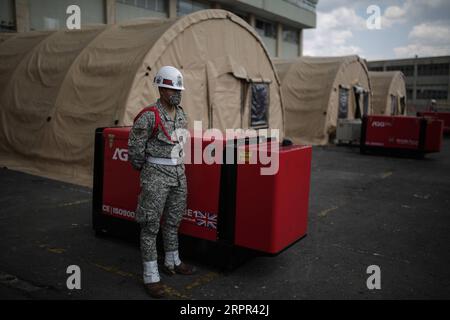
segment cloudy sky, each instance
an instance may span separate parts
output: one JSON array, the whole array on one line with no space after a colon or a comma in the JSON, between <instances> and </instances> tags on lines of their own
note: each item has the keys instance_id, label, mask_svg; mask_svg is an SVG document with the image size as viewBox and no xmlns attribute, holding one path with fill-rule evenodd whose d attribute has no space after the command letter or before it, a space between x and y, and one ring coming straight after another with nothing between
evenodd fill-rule
<instances>
[{"instance_id":1,"label":"cloudy sky","mask_svg":"<svg viewBox=\"0 0 450 320\"><path fill-rule=\"evenodd\" d=\"M312 30L304 30L304 55L329 56L352 54L357 54L369 60L407 58L417 55L420 57L431 56L450 55L450 0L385 0L381 1L371 0L320 0L317 9L317 28ZM374 11L366 12L370 6L376 6L380 11L379 29L373 29L377 22L374 18Z\"/></svg>"}]
</instances>

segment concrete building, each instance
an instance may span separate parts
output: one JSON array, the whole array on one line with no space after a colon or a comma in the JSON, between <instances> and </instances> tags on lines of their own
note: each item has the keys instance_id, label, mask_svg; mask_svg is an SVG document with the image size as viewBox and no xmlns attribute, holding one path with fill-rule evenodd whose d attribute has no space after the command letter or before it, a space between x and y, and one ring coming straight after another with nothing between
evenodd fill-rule
<instances>
[{"instance_id":1,"label":"concrete building","mask_svg":"<svg viewBox=\"0 0 450 320\"><path fill-rule=\"evenodd\" d=\"M318 0L180 0L0 0L0 32L22 32L36 30L45 30L66 28L66 20L71 15L65 12L69 5L78 5L81 10L81 26L92 24L109 24L142 17L171 18L210 8L228 10L238 15L254 27L263 40L271 56L285 59L298 57L302 55L303 41L303 29L316 27L316 7Z\"/></svg>"},{"instance_id":2,"label":"concrete building","mask_svg":"<svg viewBox=\"0 0 450 320\"><path fill-rule=\"evenodd\" d=\"M417 111L423 110L429 106L431 100L435 99L439 108L444 109L450 109L450 98L449 94L450 88L450 56L442 56L440 57L431 57L393 60L375 61L368 62L368 67L370 71L390 71L397 70L402 71L406 78L406 84L408 105L408 109L415 107Z\"/></svg>"}]
</instances>

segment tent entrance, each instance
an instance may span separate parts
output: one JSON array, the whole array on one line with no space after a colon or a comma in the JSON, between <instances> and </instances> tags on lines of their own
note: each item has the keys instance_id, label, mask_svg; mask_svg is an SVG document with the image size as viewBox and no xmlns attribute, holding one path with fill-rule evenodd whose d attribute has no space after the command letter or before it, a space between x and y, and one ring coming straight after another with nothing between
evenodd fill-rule
<instances>
[{"instance_id":1,"label":"tent entrance","mask_svg":"<svg viewBox=\"0 0 450 320\"><path fill-rule=\"evenodd\" d=\"M361 116L368 114L369 95L368 91L363 88L363 87L356 85L353 88L355 100L355 108L354 119L359 119L363 117Z\"/></svg>"},{"instance_id":2,"label":"tent entrance","mask_svg":"<svg viewBox=\"0 0 450 320\"><path fill-rule=\"evenodd\" d=\"M405 115L406 113L406 98L404 97L400 97L400 113L401 115Z\"/></svg>"},{"instance_id":3,"label":"tent entrance","mask_svg":"<svg viewBox=\"0 0 450 320\"><path fill-rule=\"evenodd\" d=\"M338 119L346 119L348 118L348 114L349 94L349 89L342 86L339 86L339 102L338 115Z\"/></svg>"},{"instance_id":4,"label":"tent entrance","mask_svg":"<svg viewBox=\"0 0 450 320\"><path fill-rule=\"evenodd\" d=\"M269 106L270 101L269 92L270 92L269 83L258 82L249 84L251 97L250 102L250 120L249 127L252 128L259 129L268 128L268 124Z\"/></svg>"},{"instance_id":5,"label":"tent entrance","mask_svg":"<svg viewBox=\"0 0 450 320\"><path fill-rule=\"evenodd\" d=\"M369 91L366 90L364 93L363 102L363 116L366 115L368 115L369 111Z\"/></svg>"},{"instance_id":6,"label":"tent entrance","mask_svg":"<svg viewBox=\"0 0 450 320\"><path fill-rule=\"evenodd\" d=\"M393 95L390 95L391 103L391 115L397 115L398 113L398 101L397 96Z\"/></svg>"}]
</instances>

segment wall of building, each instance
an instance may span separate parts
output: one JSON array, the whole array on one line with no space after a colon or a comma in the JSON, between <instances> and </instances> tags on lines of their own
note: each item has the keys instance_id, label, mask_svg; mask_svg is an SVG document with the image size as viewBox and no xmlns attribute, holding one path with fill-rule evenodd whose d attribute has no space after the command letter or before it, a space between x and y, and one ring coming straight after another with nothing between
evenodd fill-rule
<instances>
[{"instance_id":1,"label":"wall of building","mask_svg":"<svg viewBox=\"0 0 450 320\"><path fill-rule=\"evenodd\" d=\"M82 8L81 13L81 25L101 24L105 24L104 1L102 0L79 0L75 1L71 0L60 0L56 1L52 0L33 0L28 2L29 4L30 28L31 31L36 30L50 30L66 28L66 20L69 15L65 12L69 6L75 4Z\"/></svg>"},{"instance_id":2,"label":"wall of building","mask_svg":"<svg viewBox=\"0 0 450 320\"><path fill-rule=\"evenodd\" d=\"M169 14L167 2L163 0L142 1L128 0L117 0L115 4L116 18L116 22L121 22L138 18L150 17L161 18L168 18Z\"/></svg>"},{"instance_id":3,"label":"wall of building","mask_svg":"<svg viewBox=\"0 0 450 320\"><path fill-rule=\"evenodd\" d=\"M15 18L14 9L14 0L1 0L0 3L0 32L15 32L16 30Z\"/></svg>"},{"instance_id":4,"label":"wall of building","mask_svg":"<svg viewBox=\"0 0 450 320\"><path fill-rule=\"evenodd\" d=\"M450 108L450 56L435 57L408 59L392 60L376 61L368 62L369 71L385 71L398 70L403 72L406 77L406 84L408 103L418 110L422 110L429 106L431 99L437 100L437 104L444 108Z\"/></svg>"},{"instance_id":5,"label":"wall of building","mask_svg":"<svg viewBox=\"0 0 450 320\"><path fill-rule=\"evenodd\" d=\"M68 15L65 11L69 5L78 5L81 9L81 25L96 24L110 24L143 17L170 18L189 14L196 11L211 8L215 8L228 10L238 15L254 27L262 39L269 53L273 57L288 59L294 58L302 55L302 32L303 28L315 26L315 20L314 1L304 0L286 0L272 1L250 0L115 0L0 0L0 17L6 26L2 28L2 32L10 31L26 32L24 31L58 29L65 28Z\"/></svg>"},{"instance_id":6,"label":"wall of building","mask_svg":"<svg viewBox=\"0 0 450 320\"><path fill-rule=\"evenodd\" d=\"M282 36L282 51L279 56L284 59L289 59L294 58L301 55L300 47L300 43L301 39L300 39L299 35L301 31L297 29L288 27L283 25Z\"/></svg>"},{"instance_id":7,"label":"wall of building","mask_svg":"<svg viewBox=\"0 0 450 320\"><path fill-rule=\"evenodd\" d=\"M211 4L209 2L205 1L182 0L181 0L175 2L177 2L177 15L180 16L187 15L193 12L201 10L209 9L211 8Z\"/></svg>"}]
</instances>

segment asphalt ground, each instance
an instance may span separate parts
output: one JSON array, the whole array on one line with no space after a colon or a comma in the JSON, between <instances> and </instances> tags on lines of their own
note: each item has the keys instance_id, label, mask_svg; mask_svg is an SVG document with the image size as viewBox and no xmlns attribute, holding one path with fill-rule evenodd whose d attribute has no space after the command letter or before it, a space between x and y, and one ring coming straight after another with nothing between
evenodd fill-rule
<instances>
[{"instance_id":1,"label":"asphalt ground","mask_svg":"<svg viewBox=\"0 0 450 320\"><path fill-rule=\"evenodd\" d=\"M253 257L232 272L224 272L194 259L188 260L198 267L196 276L162 276L169 299L433 299L450 299L450 139L446 137L441 153L428 155L423 160L377 155L360 155L356 148L334 146L313 148L313 152L308 235L276 257ZM92 190L86 188L13 171L3 168L0 172L0 297L4 299L149 299L141 283L141 265L139 249L134 243L109 237L99 238L94 235L91 222ZM78 265L81 271L81 289L69 290L65 284L70 275L66 272L69 265ZM372 265L379 265L381 289L369 290L367 286L367 268Z\"/></svg>"}]
</instances>

